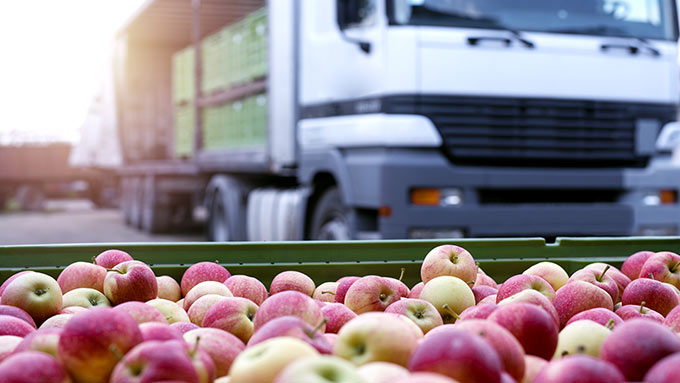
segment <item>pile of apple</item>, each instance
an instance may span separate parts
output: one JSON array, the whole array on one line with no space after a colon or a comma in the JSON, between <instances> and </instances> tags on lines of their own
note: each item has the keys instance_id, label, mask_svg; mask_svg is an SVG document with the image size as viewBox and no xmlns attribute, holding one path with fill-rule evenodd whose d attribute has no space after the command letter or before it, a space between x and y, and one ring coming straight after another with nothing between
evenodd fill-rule
<instances>
[{"instance_id":1,"label":"pile of apple","mask_svg":"<svg viewBox=\"0 0 680 383\"><path fill-rule=\"evenodd\" d=\"M0 286L0 382L149 382L312 383L316 382L379 383L622 382L627 381L680 382L680 255L670 252L638 252L627 258L620 270L604 263L593 263L569 276L563 268L553 262L541 262L499 284L480 269L469 252L459 246L447 245L434 248L425 256L421 269L422 282L410 289L398 279L378 276L350 276L316 286L311 277L296 271L284 271L274 278L268 290L257 278L230 274L226 268L214 262L201 262L188 267L179 283L168 276L156 276L148 265L119 250L108 250L95 257L93 263L75 262L64 269L56 280L43 272L25 271L14 274Z\"/></svg>"}]
</instances>

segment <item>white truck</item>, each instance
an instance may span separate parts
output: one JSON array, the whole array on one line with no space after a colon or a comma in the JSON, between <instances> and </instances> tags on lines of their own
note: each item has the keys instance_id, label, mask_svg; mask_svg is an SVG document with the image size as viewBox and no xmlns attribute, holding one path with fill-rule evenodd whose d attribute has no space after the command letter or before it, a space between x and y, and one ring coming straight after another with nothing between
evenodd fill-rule
<instances>
[{"instance_id":1,"label":"white truck","mask_svg":"<svg viewBox=\"0 0 680 383\"><path fill-rule=\"evenodd\" d=\"M118 124L126 163L121 167L123 211L128 222L150 231L162 231L189 220L198 205L206 207L208 237L215 241L240 240L365 239L540 236L676 235L680 227L680 170L670 164L679 129L675 123L679 98L677 3L671 0L353 0L185 1L149 0L119 33L116 64ZM226 30L258 9L266 14L266 47L267 67L263 76L206 87L220 69L235 71L241 52L232 46L242 41L238 32ZM171 95L180 88L175 57L189 45L191 96L180 103ZM247 99L259 106L259 116L236 123L223 107L241 108ZM219 47L227 35L231 49L220 56ZM255 120L257 133L242 130ZM232 144L247 135L249 145ZM179 133L181 123L191 129Z\"/></svg>"}]
</instances>

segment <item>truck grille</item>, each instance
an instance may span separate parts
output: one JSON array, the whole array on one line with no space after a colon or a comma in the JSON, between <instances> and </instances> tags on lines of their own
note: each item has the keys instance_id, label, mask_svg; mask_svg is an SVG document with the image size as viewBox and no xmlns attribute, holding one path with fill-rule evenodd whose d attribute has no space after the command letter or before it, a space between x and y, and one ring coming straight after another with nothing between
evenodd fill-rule
<instances>
[{"instance_id":1,"label":"truck grille","mask_svg":"<svg viewBox=\"0 0 680 383\"><path fill-rule=\"evenodd\" d=\"M654 120L661 126L675 118L675 108L671 105L619 103L606 102L536 99L515 99L474 97L422 96L415 103L416 113L425 115L433 121L443 138L444 150L451 160L457 163L517 166L645 166L648 159L648 153L639 154L636 148L636 129L639 119Z\"/></svg>"}]
</instances>

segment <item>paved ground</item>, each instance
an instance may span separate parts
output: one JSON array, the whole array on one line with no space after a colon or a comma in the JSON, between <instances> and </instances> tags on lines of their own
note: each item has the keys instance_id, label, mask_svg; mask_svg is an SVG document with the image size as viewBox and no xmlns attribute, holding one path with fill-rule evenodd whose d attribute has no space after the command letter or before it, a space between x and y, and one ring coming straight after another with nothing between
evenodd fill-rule
<instances>
[{"instance_id":1,"label":"paved ground","mask_svg":"<svg viewBox=\"0 0 680 383\"><path fill-rule=\"evenodd\" d=\"M125 225L119 211L111 209L94 209L89 201L84 200L64 201L48 201L45 212L30 212L0 213L0 245L78 243L125 242L166 242L189 241L205 241L203 233L195 233L163 235L151 235L140 232Z\"/></svg>"}]
</instances>

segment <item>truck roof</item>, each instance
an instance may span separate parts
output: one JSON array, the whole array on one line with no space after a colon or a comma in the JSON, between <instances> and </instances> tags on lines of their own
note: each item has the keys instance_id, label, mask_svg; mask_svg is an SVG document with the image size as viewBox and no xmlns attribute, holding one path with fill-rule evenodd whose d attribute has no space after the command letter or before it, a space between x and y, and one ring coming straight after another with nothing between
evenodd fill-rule
<instances>
[{"instance_id":1,"label":"truck roof","mask_svg":"<svg viewBox=\"0 0 680 383\"><path fill-rule=\"evenodd\" d=\"M265 0L200 0L196 1L182 0L146 0L122 26L117 33L117 38L127 38L136 42L159 44L166 44L178 47L183 47L191 44L192 28L192 3L197 1L200 5L201 27L201 37L208 35L258 9L265 5Z\"/></svg>"}]
</instances>

